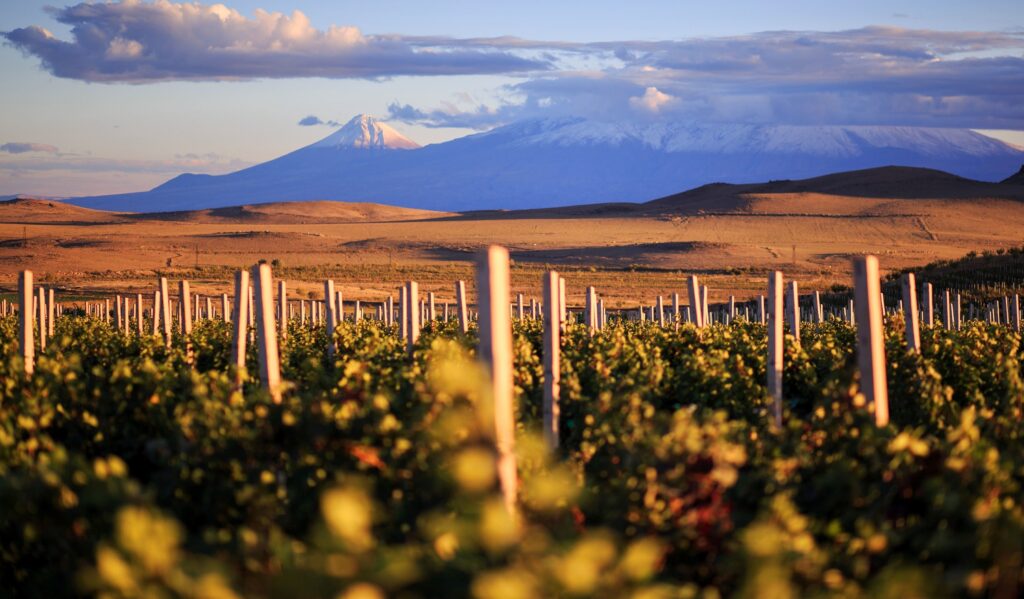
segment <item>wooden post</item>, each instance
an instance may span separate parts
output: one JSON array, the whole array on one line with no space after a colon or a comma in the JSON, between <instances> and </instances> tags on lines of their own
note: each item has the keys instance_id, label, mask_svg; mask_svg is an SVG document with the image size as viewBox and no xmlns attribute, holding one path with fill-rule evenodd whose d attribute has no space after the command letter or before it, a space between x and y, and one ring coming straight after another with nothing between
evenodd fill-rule
<instances>
[{"instance_id":1,"label":"wooden post","mask_svg":"<svg viewBox=\"0 0 1024 599\"><path fill-rule=\"evenodd\" d=\"M495 420L495 437L498 455L498 475L506 507L511 514L516 514L518 483L515 452L515 437L512 338L508 307L510 290L509 255L505 248L491 245L480 257L477 273L480 339L479 356L484 367L490 376Z\"/></svg>"},{"instance_id":2,"label":"wooden post","mask_svg":"<svg viewBox=\"0 0 1024 599\"><path fill-rule=\"evenodd\" d=\"M758 317L759 323L763 325L766 324L767 317L766 306L766 299L764 295L760 295L758 301Z\"/></svg>"},{"instance_id":3,"label":"wooden post","mask_svg":"<svg viewBox=\"0 0 1024 599\"><path fill-rule=\"evenodd\" d=\"M135 311L136 321L136 329L137 335L140 339L144 334L143 325L143 298L141 293L136 294L136 307Z\"/></svg>"},{"instance_id":4,"label":"wooden post","mask_svg":"<svg viewBox=\"0 0 1024 599\"><path fill-rule=\"evenodd\" d=\"M768 340L767 383L768 392L773 402L773 417L775 426L782 428L782 381L784 348L783 343L784 337L783 324L784 320L783 309L783 277L781 271L775 271L769 276L768 295L767 328Z\"/></svg>"},{"instance_id":5,"label":"wooden post","mask_svg":"<svg viewBox=\"0 0 1024 599\"><path fill-rule=\"evenodd\" d=\"M159 334L161 330L160 323L160 314L162 311L162 295L159 287L154 292L153 297L152 320L151 325L152 323L151 332L154 337Z\"/></svg>"},{"instance_id":6,"label":"wooden post","mask_svg":"<svg viewBox=\"0 0 1024 599\"><path fill-rule=\"evenodd\" d=\"M48 328L46 318L47 314L46 309L46 300L45 291L42 287L38 287L38 297L37 301L39 330L39 340L40 352L44 351L46 346Z\"/></svg>"},{"instance_id":7,"label":"wooden post","mask_svg":"<svg viewBox=\"0 0 1024 599\"><path fill-rule=\"evenodd\" d=\"M456 297L458 318L461 332L465 335L468 331L468 327L469 321L467 309L467 302L464 281L460 280L456 282Z\"/></svg>"},{"instance_id":8,"label":"wooden post","mask_svg":"<svg viewBox=\"0 0 1024 599\"><path fill-rule=\"evenodd\" d=\"M524 309L523 294L518 292L516 300L516 316L517 320L523 320L524 316Z\"/></svg>"},{"instance_id":9,"label":"wooden post","mask_svg":"<svg viewBox=\"0 0 1024 599\"><path fill-rule=\"evenodd\" d=\"M123 322L122 307L122 295L115 295L115 326L118 330L122 329Z\"/></svg>"},{"instance_id":10,"label":"wooden post","mask_svg":"<svg viewBox=\"0 0 1024 599\"><path fill-rule=\"evenodd\" d=\"M728 307L729 312L728 317L729 315L729 323L734 319L736 315L735 302L735 296L730 294L729 299L729 309Z\"/></svg>"},{"instance_id":11,"label":"wooden post","mask_svg":"<svg viewBox=\"0 0 1024 599\"><path fill-rule=\"evenodd\" d=\"M790 282L789 289L789 305L788 318L790 329L796 345L800 346L800 316L799 299L798 284L795 280Z\"/></svg>"},{"instance_id":12,"label":"wooden post","mask_svg":"<svg viewBox=\"0 0 1024 599\"><path fill-rule=\"evenodd\" d=\"M335 303L336 299L334 281L330 279L325 281L324 288L325 304L327 328L327 350L329 359L333 359L335 353L334 334L335 330L338 325L338 313Z\"/></svg>"},{"instance_id":13,"label":"wooden post","mask_svg":"<svg viewBox=\"0 0 1024 599\"><path fill-rule=\"evenodd\" d=\"M848 301L848 306L849 322L851 326L856 326L857 322L857 314L855 310L854 300L852 299Z\"/></svg>"},{"instance_id":14,"label":"wooden post","mask_svg":"<svg viewBox=\"0 0 1024 599\"><path fill-rule=\"evenodd\" d=\"M428 297L427 301L428 309L428 313L427 320L433 323L436 319L435 296L434 292L428 292Z\"/></svg>"},{"instance_id":15,"label":"wooden post","mask_svg":"<svg viewBox=\"0 0 1024 599\"><path fill-rule=\"evenodd\" d=\"M681 319L680 306L680 298L678 293L674 292L672 297L673 307L673 317L674 329L678 330L680 323Z\"/></svg>"},{"instance_id":16,"label":"wooden post","mask_svg":"<svg viewBox=\"0 0 1024 599\"><path fill-rule=\"evenodd\" d=\"M55 332L55 318L56 314L55 301L55 293L52 287L48 289L47 315L48 337L53 337Z\"/></svg>"},{"instance_id":17,"label":"wooden post","mask_svg":"<svg viewBox=\"0 0 1024 599\"><path fill-rule=\"evenodd\" d=\"M594 336L598 324L597 313L597 299L595 287L589 286L587 289L585 308L585 316L589 334L590 336Z\"/></svg>"},{"instance_id":18,"label":"wooden post","mask_svg":"<svg viewBox=\"0 0 1024 599\"><path fill-rule=\"evenodd\" d=\"M930 327L934 326L934 311L933 288L931 283L925 283L923 287L924 301L923 311L924 313L924 325Z\"/></svg>"},{"instance_id":19,"label":"wooden post","mask_svg":"<svg viewBox=\"0 0 1024 599\"><path fill-rule=\"evenodd\" d=\"M824 315L822 307L820 300L820 294L818 290L814 291L813 299L814 307L813 305L815 321L818 324L822 324L824 321Z\"/></svg>"},{"instance_id":20,"label":"wooden post","mask_svg":"<svg viewBox=\"0 0 1024 599\"><path fill-rule=\"evenodd\" d=\"M703 328L705 324L704 321L704 311L701 305L701 294L700 287L696 275L691 275L689 279L688 287L690 303L690 307L693 317L692 322L698 328Z\"/></svg>"},{"instance_id":21,"label":"wooden post","mask_svg":"<svg viewBox=\"0 0 1024 599\"><path fill-rule=\"evenodd\" d=\"M224 322L231 322L232 318L230 310L228 296L226 293L222 293L221 300L221 308L222 312L221 317ZM236 296L236 303L238 300Z\"/></svg>"},{"instance_id":22,"label":"wooden post","mask_svg":"<svg viewBox=\"0 0 1024 599\"><path fill-rule=\"evenodd\" d=\"M567 323L568 316L567 312L566 289L566 283L563 277L559 276L559 299L560 313L561 329L564 333Z\"/></svg>"},{"instance_id":23,"label":"wooden post","mask_svg":"<svg viewBox=\"0 0 1024 599\"><path fill-rule=\"evenodd\" d=\"M656 313L659 326L663 328L665 324L664 303L663 296L659 295L656 302Z\"/></svg>"},{"instance_id":24,"label":"wooden post","mask_svg":"<svg viewBox=\"0 0 1024 599\"><path fill-rule=\"evenodd\" d=\"M950 291L946 289L943 296L944 302L944 311L943 316L944 320L943 322L944 326L947 330L951 330L953 328L952 313L952 305L950 295Z\"/></svg>"},{"instance_id":25,"label":"wooden post","mask_svg":"<svg viewBox=\"0 0 1024 599\"><path fill-rule=\"evenodd\" d=\"M389 295L386 305L385 314L385 323L389 326L394 325L394 300L392 295Z\"/></svg>"},{"instance_id":26,"label":"wooden post","mask_svg":"<svg viewBox=\"0 0 1024 599\"><path fill-rule=\"evenodd\" d=\"M408 330L407 347L410 357L413 353L415 344L418 340L420 331L420 308L418 290L418 283L414 281L408 281L406 284L409 309L407 312L408 324L407 323Z\"/></svg>"},{"instance_id":27,"label":"wooden post","mask_svg":"<svg viewBox=\"0 0 1024 599\"><path fill-rule=\"evenodd\" d=\"M191 307L190 287L188 281L183 280L179 282L179 292L181 311L181 332L184 339L186 356L186 362L190 365L194 365L194 352L191 338L193 319L192 321Z\"/></svg>"},{"instance_id":28,"label":"wooden post","mask_svg":"<svg viewBox=\"0 0 1024 599\"><path fill-rule=\"evenodd\" d=\"M236 388L241 391L241 371L245 369L246 363L246 349L248 333L248 323L250 319L247 298L249 286L249 273L246 269L235 272L235 282L233 328L232 363L237 369Z\"/></svg>"},{"instance_id":29,"label":"wooden post","mask_svg":"<svg viewBox=\"0 0 1024 599\"><path fill-rule=\"evenodd\" d=\"M408 336L408 314L409 308L408 291L407 286L403 285L399 290L400 294L399 311L399 327L400 339L407 342Z\"/></svg>"},{"instance_id":30,"label":"wooden post","mask_svg":"<svg viewBox=\"0 0 1024 599\"><path fill-rule=\"evenodd\" d=\"M1019 295L1015 293L1012 306L1013 314L1013 325L1015 330L1019 333L1021 330L1021 317L1020 302Z\"/></svg>"},{"instance_id":31,"label":"wooden post","mask_svg":"<svg viewBox=\"0 0 1024 599\"><path fill-rule=\"evenodd\" d=\"M559 274L554 271L548 271L543 278L543 312L544 316L543 359L544 392L543 417L544 436L548 448L553 451L559 447L560 386L560 330L561 326L558 294L559 290Z\"/></svg>"},{"instance_id":32,"label":"wooden post","mask_svg":"<svg viewBox=\"0 0 1024 599\"><path fill-rule=\"evenodd\" d=\"M855 304L857 311L858 364L861 378L861 390L867 401L874 404L876 424L881 427L888 424L889 416L881 307L879 291L878 259L874 256L855 257L853 263L854 276Z\"/></svg>"},{"instance_id":33,"label":"wooden post","mask_svg":"<svg viewBox=\"0 0 1024 599\"><path fill-rule=\"evenodd\" d=\"M707 326L711 323L709 308L709 291L707 285L701 285L701 308L703 313L702 316L702 326Z\"/></svg>"},{"instance_id":34,"label":"wooden post","mask_svg":"<svg viewBox=\"0 0 1024 599\"><path fill-rule=\"evenodd\" d=\"M211 296L206 296L205 300L206 308L205 306L206 312L205 316L207 320L213 320L213 305Z\"/></svg>"},{"instance_id":35,"label":"wooden post","mask_svg":"<svg viewBox=\"0 0 1024 599\"><path fill-rule=\"evenodd\" d=\"M287 326L288 322L287 301L287 295L286 282L282 279L278 284L279 318L279 336L282 343L287 337Z\"/></svg>"},{"instance_id":36,"label":"wooden post","mask_svg":"<svg viewBox=\"0 0 1024 599\"><path fill-rule=\"evenodd\" d=\"M159 277L160 305L160 309L165 345L165 347L169 349L171 345L172 329L172 324L170 306L170 301L168 289L168 282L166 277Z\"/></svg>"},{"instance_id":37,"label":"wooden post","mask_svg":"<svg viewBox=\"0 0 1024 599\"><path fill-rule=\"evenodd\" d=\"M962 328L962 324L961 299L961 295L958 291L955 295L954 306L955 326L958 331ZM1009 314L1007 309L1007 323L1009 323ZM1008 297L1007 299L1006 305L1008 309Z\"/></svg>"},{"instance_id":38,"label":"wooden post","mask_svg":"<svg viewBox=\"0 0 1024 599\"><path fill-rule=\"evenodd\" d=\"M920 343L919 323L917 299L915 275L912 273L905 273L902 278L902 301L904 313L906 342L910 351L917 353L921 352Z\"/></svg>"},{"instance_id":39,"label":"wooden post","mask_svg":"<svg viewBox=\"0 0 1024 599\"><path fill-rule=\"evenodd\" d=\"M256 336L255 324L253 320L255 312L254 289L252 285L252 281L250 279L250 285L247 292L248 298L248 308L246 313L248 317L246 325L248 328L249 340L250 344L255 342L255 334Z\"/></svg>"},{"instance_id":40,"label":"wooden post","mask_svg":"<svg viewBox=\"0 0 1024 599\"><path fill-rule=\"evenodd\" d=\"M33 271L25 270L20 273L18 281L19 313L18 317L19 323L19 338L20 352L23 359L25 376L31 376L34 371L34 363L35 349L34 345L33 288Z\"/></svg>"},{"instance_id":41,"label":"wooden post","mask_svg":"<svg viewBox=\"0 0 1024 599\"><path fill-rule=\"evenodd\" d=\"M271 267L267 264L259 264L254 267L256 311L255 320L257 332L259 361L261 372L261 386L268 391L274 403L281 403L280 376L280 365L274 315L273 285Z\"/></svg>"}]
</instances>

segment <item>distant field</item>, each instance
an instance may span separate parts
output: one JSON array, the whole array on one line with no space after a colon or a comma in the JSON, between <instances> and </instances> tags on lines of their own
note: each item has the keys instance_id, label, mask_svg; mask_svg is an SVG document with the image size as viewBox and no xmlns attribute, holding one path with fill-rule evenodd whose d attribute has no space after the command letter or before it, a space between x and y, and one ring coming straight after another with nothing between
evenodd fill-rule
<instances>
[{"instance_id":1,"label":"distant field","mask_svg":"<svg viewBox=\"0 0 1024 599\"><path fill-rule=\"evenodd\" d=\"M538 211L446 214L376 205L314 202L252 206L194 212L138 215L99 212L48 201L21 200L0 203L0 289L12 290L17 271L28 268L60 288L77 292L149 289L157 271L187 274L201 294L227 291L231 271L263 259L277 262L276 275L286 278L297 294L319 293L321 279L331 275L352 298L381 299L410 277L447 298L454 278L472 279L470 264L476 250L493 242L512 248L514 291L539 296L540 272L550 266L567 273L571 301L582 301L583 285L595 284L611 306L626 306L683 290L683 275L697 272L709 280L713 302L734 294L742 299L760 292L768 269L783 269L809 290L848 282L849 256L863 252L879 255L884 272L981 251L1020 245L1024 228L1024 185L977 183L934 171L892 168L841 174L812 180L751 185L713 185L645 204L608 204Z\"/></svg>"}]
</instances>

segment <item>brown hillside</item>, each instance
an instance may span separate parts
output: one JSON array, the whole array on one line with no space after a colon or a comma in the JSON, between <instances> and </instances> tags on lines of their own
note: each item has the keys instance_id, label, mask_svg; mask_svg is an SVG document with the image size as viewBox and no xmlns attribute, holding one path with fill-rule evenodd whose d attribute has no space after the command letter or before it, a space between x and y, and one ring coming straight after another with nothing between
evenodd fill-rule
<instances>
[{"instance_id":1,"label":"brown hillside","mask_svg":"<svg viewBox=\"0 0 1024 599\"><path fill-rule=\"evenodd\" d=\"M14 224L74 224L107 223L119 222L124 220L124 214L95 210L76 206L55 200L48 200L21 197L0 202L0 222Z\"/></svg>"},{"instance_id":2,"label":"brown hillside","mask_svg":"<svg viewBox=\"0 0 1024 599\"><path fill-rule=\"evenodd\" d=\"M975 181L935 170L905 167L885 167L833 174L810 179L752 184L713 184L652 201L642 205L647 212L680 214L721 213L793 215L833 215L837 216L929 213L937 206L962 209L966 200L974 207L991 202L997 204L1024 201L1024 189L993 183ZM910 204L902 200L914 200Z\"/></svg>"},{"instance_id":3,"label":"brown hillside","mask_svg":"<svg viewBox=\"0 0 1024 599\"><path fill-rule=\"evenodd\" d=\"M421 220L451 216L451 213L396 207L371 203L353 203L333 201L306 201L257 204L191 211L143 214L133 215L140 220L178 221L196 223L273 223L277 224L385 222Z\"/></svg>"}]
</instances>

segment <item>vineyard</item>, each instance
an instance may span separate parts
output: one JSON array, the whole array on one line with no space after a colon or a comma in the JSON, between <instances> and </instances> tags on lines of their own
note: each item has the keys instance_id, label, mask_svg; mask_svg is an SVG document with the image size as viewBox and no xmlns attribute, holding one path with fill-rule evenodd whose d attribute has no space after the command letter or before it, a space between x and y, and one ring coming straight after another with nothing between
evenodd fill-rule
<instances>
[{"instance_id":1,"label":"vineyard","mask_svg":"<svg viewBox=\"0 0 1024 599\"><path fill-rule=\"evenodd\" d=\"M903 277L905 295L882 296L876 261L862 258L855 266L855 301L824 311L791 285L787 302L781 272L766 280L767 298L711 310L694 276L683 305L659 299L640 311L606 311L590 289L583 310L566 305L556 272L545 276L543 297L531 303L508 294L508 255L493 251L480 259L475 305L457 282L451 315L408 283L394 303L344 305L326 281L322 301L288 301L284 284L274 288L267 264L238 275L234 296L192 301L185 281L171 303L166 279L145 298L61 305L23 274L19 309L4 304L0 327L0 587L15 597L335 598L343 599L420 598L530 599L552 597L707 598L1019 596L1024 580L1024 381L1019 302L1013 297L962 316L951 300L921 302L912 277Z\"/></svg>"}]
</instances>

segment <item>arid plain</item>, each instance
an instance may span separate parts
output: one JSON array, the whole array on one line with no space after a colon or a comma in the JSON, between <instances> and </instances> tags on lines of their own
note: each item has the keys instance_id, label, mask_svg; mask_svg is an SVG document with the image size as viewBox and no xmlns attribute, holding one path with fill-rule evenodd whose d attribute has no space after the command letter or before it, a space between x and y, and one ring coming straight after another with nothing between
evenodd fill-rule
<instances>
[{"instance_id":1,"label":"arid plain","mask_svg":"<svg viewBox=\"0 0 1024 599\"><path fill-rule=\"evenodd\" d=\"M231 271L264 260L275 264L275 276L286 279L295 298L319 295L323 278L332 277L349 298L373 301L388 297L402 281L414 278L443 301L453 296L451 281L462 278L472 285L472 259L479 248L496 242L512 249L514 291L538 297L541 271L554 267L567 277L571 303L581 303L584 285L595 285L611 307L630 307L684 290L683 277L694 272L709 282L713 302L734 294L742 300L761 292L768 269L781 269L810 290L848 283L850 255L866 253L878 254L884 271L962 256L968 252L1022 245L1024 241L1024 184L1014 178L1002 183L981 183L923 169L883 168L803 180L744 185L714 184L644 204L602 204L544 210L450 214L366 204L311 202L260 205L180 213L128 214L93 211L50 200L16 200L0 203L0 292L14 291L17 271L31 268L42 282L70 296L150 291L158 272L190 279L199 294L228 291Z\"/></svg>"}]
</instances>

